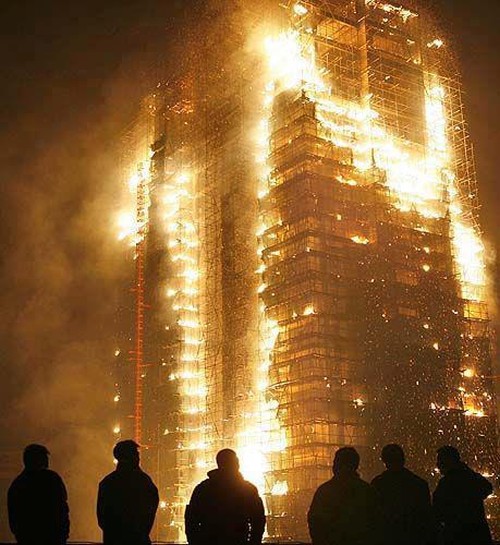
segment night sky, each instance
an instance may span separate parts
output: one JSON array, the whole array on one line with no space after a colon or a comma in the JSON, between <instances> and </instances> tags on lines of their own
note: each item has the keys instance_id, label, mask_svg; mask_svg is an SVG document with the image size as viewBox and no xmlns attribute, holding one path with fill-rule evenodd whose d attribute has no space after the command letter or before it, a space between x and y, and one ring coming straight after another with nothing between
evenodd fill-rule
<instances>
[{"instance_id":1,"label":"night sky","mask_svg":"<svg viewBox=\"0 0 500 545\"><path fill-rule=\"evenodd\" d=\"M111 356L114 349L112 324L116 301L116 285L126 282L120 269L121 247L114 239L112 221L117 205L115 197L120 181L116 166L116 151L121 131L140 94L140 62L164 38L182 40L174 23L188 15L196 0L143 0L33 1L3 1L0 13L3 25L0 40L0 174L2 182L2 198L0 291L2 376L0 387L0 449L13 451L29 441L45 441L53 452L53 465L75 483L69 497L89 512L76 524L72 538L97 536L82 522L93 517L90 501L100 473L109 470L109 457L103 457L103 445L109 445L109 428L104 429L102 418L110 406ZM483 226L492 250L500 244L500 194L497 188L500 134L499 3L464 0L432 0L442 19L455 38L465 83L470 131L475 143ZM95 481L89 480L83 466L95 467ZM12 470L0 470L2 479Z\"/></svg>"}]
</instances>

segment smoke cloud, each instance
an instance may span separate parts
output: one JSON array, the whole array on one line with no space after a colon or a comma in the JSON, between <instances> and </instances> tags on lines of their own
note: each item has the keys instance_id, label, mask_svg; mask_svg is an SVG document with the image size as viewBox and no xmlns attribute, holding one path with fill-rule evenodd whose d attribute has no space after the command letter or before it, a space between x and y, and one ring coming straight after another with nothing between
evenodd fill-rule
<instances>
[{"instance_id":1,"label":"smoke cloud","mask_svg":"<svg viewBox=\"0 0 500 545\"><path fill-rule=\"evenodd\" d=\"M26 116L22 122L22 134L2 142L4 157L11 158L11 167L4 170L7 174L3 223L7 233L4 242L1 276L3 289L0 298L2 326L3 380L0 403L4 412L1 448L12 457L18 455L20 468L22 447L31 442L45 443L52 453L52 467L61 473L68 486L72 519L72 539L98 538L94 512L95 491L99 478L112 467L110 451L113 440L111 433L113 324L116 302L116 286L128 287L120 266L123 250L115 241L113 226L114 195L118 190L120 180L111 143L118 121L107 115L105 105L99 112L105 116L83 114L51 134L44 131L44 120ZM4 526L2 538L9 537Z\"/></svg>"},{"instance_id":2,"label":"smoke cloud","mask_svg":"<svg viewBox=\"0 0 500 545\"><path fill-rule=\"evenodd\" d=\"M13 540L8 528L5 503L7 487L22 467L22 448L32 442L44 443L51 452L51 467L60 473L68 486L72 540L100 540L95 514L97 484L104 475L113 469L111 450L113 443L113 355L115 348L115 319L118 296L132 287L125 265L127 250L117 238L116 218L125 189L120 170L120 136L143 90L136 84L147 56L140 48L151 40L148 31L155 20L152 35L163 36L164 29L157 24L158 13L146 13L146 20L136 19L136 13L127 14L126 27L119 32L111 26L97 43L111 47L107 53L91 50L94 35L110 24L112 12L107 20L95 22L96 29L75 37L62 59L56 60L55 45L45 46L47 58L38 59L40 66L17 67L17 83L9 83L3 92L12 109L8 112L4 101L0 107L4 123L0 138L0 170L2 178L2 220L0 224L1 261L0 266L0 336L2 376L0 383L0 459L0 542ZM61 20L39 21L41 27L55 31Z\"/></svg>"}]
</instances>

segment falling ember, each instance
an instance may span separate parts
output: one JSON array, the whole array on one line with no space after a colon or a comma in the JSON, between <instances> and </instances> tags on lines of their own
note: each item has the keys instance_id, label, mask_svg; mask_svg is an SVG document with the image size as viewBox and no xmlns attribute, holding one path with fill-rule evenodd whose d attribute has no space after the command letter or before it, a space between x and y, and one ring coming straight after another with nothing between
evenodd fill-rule
<instances>
[{"instance_id":1,"label":"falling ember","mask_svg":"<svg viewBox=\"0 0 500 545\"><path fill-rule=\"evenodd\" d=\"M251 20L248 43L229 32L222 40L213 21L202 25L204 43L187 38L186 50L200 51L199 61L189 55L189 70L177 79L168 74L155 87L142 123L151 151L127 179L128 192L142 205L126 208L117 220L118 237L135 248L136 342L129 354L139 373L132 393L126 380L117 383L120 417L114 433L124 435L130 413L148 445L144 464L155 474L168 501L162 509L162 540L183 541L183 512L194 486L212 466L216 451L227 446L238 451L242 475L258 486L268 509L268 538L275 540L306 540L304 514L315 486L330 477L332 453L345 443L362 449L365 477L377 472L380 445L396 441L411 449L414 467L429 475L435 469L430 437L458 445L466 454L477 453L478 470L492 472L496 429L491 363L485 249L477 221L476 184L458 83L450 65L449 50L426 13L379 0L341 3L275 2L284 24L268 20L267 12L242 5L242 20ZM128 399L134 399L136 410L127 412ZM206 51L206 44L224 44Z\"/></svg>"},{"instance_id":2,"label":"falling ember","mask_svg":"<svg viewBox=\"0 0 500 545\"><path fill-rule=\"evenodd\" d=\"M272 495L279 496L283 496L287 494L288 492L288 486L286 482L287 481L277 481L273 486L271 492Z\"/></svg>"},{"instance_id":3,"label":"falling ember","mask_svg":"<svg viewBox=\"0 0 500 545\"><path fill-rule=\"evenodd\" d=\"M311 315L316 314L316 312L313 305L308 305L304 310L303 314L304 316L308 316Z\"/></svg>"},{"instance_id":4,"label":"falling ember","mask_svg":"<svg viewBox=\"0 0 500 545\"><path fill-rule=\"evenodd\" d=\"M307 8L302 4L300 3L296 3L293 7L294 14L299 16L303 16L307 14L308 12Z\"/></svg>"},{"instance_id":5,"label":"falling ember","mask_svg":"<svg viewBox=\"0 0 500 545\"><path fill-rule=\"evenodd\" d=\"M369 243L369 239L368 239L365 237L357 235L351 237L351 240L356 243L365 245Z\"/></svg>"}]
</instances>

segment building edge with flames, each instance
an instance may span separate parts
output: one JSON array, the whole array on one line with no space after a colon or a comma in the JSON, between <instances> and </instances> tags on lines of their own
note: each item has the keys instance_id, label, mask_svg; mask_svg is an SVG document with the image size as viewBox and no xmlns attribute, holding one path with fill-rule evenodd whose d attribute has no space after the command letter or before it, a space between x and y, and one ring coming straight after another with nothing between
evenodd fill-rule
<instances>
[{"instance_id":1,"label":"building edge with flames","mask_svg":"<svg viewBox=\"0 0 500 545\"><path fill-rule=\"evenodd\" d=\"M134 437L144 448L144 465L158 483L162 500L157 532L161 540L184 541L183 513L194 484L204 477L220 447L237 449L245 477L255 483L265 497L269 540L307 540L306 513L315 488L330 477L332 457L337 447L351 444L362 453L362 475L368 478L380 471L379 451L386 442L398 442L405 447L411 467L432 481L436 479L435 450L443 444L455 444L474 468L493 478L498 459L497 426L484 244L478 224L478 198L472 149L464 116L460 79L446 39L427 10L414 1L347 0L239 3L213 0L184 29L174 68L152 70L151 89L123 138L124 170L129 188L130 207L121 218L121 236L130 248L128 263L133 281L120 309L116 357L116 437ZM493 519L499 514L495 497L488 500Z\"/></svg>"}]
</instances>

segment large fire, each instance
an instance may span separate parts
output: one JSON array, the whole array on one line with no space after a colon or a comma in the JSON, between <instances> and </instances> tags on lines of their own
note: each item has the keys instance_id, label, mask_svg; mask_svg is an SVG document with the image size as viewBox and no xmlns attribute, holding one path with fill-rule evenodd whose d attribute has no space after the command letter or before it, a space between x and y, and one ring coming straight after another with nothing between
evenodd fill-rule
<instances>
[{"instance_id":1,"label":"large fire","mask_svg":"<svg viewBox=\"0 0 500 545\"><path fill-rule=\"evenodd\" d=\"M265 40L265 48L268 64L269 82L264 90L263 119L260 124L261 143L256 153L259 173L258 198L265 201L273 182L265 157L269 150L268 129L275 94L290 89L300 90L315 106L316 116L323 130L323 137L338 146L352 149L354 153L354 164L361 173L375 165L386 172L387 185L394 194L396 206L403 211L417 210L425 218L442 218L450 214L455 267L464 299L476 301L484 300L487 280L484 245L472 215L464 203L466 199L456 183L446 131L445 90L439 85L439 75L429 73L425 109L428 141L425 152L392 135L378 122L379 114L369 106L369 96L363 105L338 99L328 80L328 73L317 63L313 38L308 33L292 29ZM261 358L259 368L262 372L257 389L264 392L267 382L266 373L273 348L280 330L279 324L267 317L265 304L261 303ZM261 396L259 413L265 416L256 434L264 436L264 444L274 444L279 449L284 449L287 441L285 434L280 432L275 412L276 408ZM461 388L465 416L484 417L481 399L468 390L465 381ZM264 456L253 457L252 476L262 485L265 473L269 466ZM268 490L272 494L285 494L288 488L284 480ZM277 443L269 437L270 429L263 423L274 422L273 432L281 438ZM370 244L367 237L357 234L352 237L353 243ZM272 226L265 224L265 215L261 219L260 236ZM296 3L296 13L304 15L308 10ZM468 370L462 374L465 379L474 377L474 370ZM315 311L310 305L304 311L304 316ZM265 245L261 237L260 256L265 251ZM264 273L267 267L263 261L259 273ZM258 293L264 292L265 284L263 279ZM356 185L356 180L341 180L346 183ZM424 271L430 271L430 265L423 265ZM439 351L439 345L435 342L434 349ZM363 402L355 398L354 403Z\"/></svg>"},{"instance_id":2,"label":"large fire","mask_svg":"<svg viewBox=\"0 0 500 545\"><path fill-rule=\"evenodd\" d=\"M276 454L284 451L292 440L280 425L279 404L270 388L270 369L277 340L283 330L278 320L269 315L265 302L267 258L272 251L266 244L270 231L282 221L267 207L270 190L276 185L270 165L271 144L270 127L276 98L283 92L299 92L312 106L321 138L337 147L352 150L353 176L336 176L338 182L352 186L362 184L363 177L371 168L382 172L394 206L401 214L411 214L415 211L425 219L449 218L455 272L463 299L468 302L461 311L466 319L485 299L487 282L484 245L468 200L457 181L452 148L448 138L447 93L438 73L425 72L425 145L417 145L395 134L386 126L367 93L357 102L340 97L332 83L330 75L319 59L314 34L310 28L295 23L308 15L308 7L299 3L293 6L289 28L277 34L263 38L260 49L264 84L260 90L260 118L255 125L254 149L255 161L255 195L260 204L257 233L259 265L256 271L260 281L255 299L259 316L258 339L259 350L253 363L251 394L247 400L233 441L239 455L243 475L258 486L263 495L282 496L289 493L289 483L283 478L269 477ZM192 452L198 470L190 474L187 489L191 490L212 460L218 443L215 431L207 418L210 381L206 367L205 334L207 326L202 310L207 303L203 280L208 271L203 268L199 205L203 181L192 164L183 156L173 157L166 181L161 187L160 214L163 224L163 242L171 263L170 280L163 288L164 298L180 332L177 369L170 374L169 381L177 383L181 401L181 418L184 441L178 449ZM472 418L480 418L486 415L482 398L470 386L478 375L477 370L472 367L462 370L460 392L463 415ZM118 219L119 237L137 246L143 238L144 220L137 220L136 210L122 212ZM148 156L129 182L131 194L136 195L148 185L151 164ZM369 232L353 232L349 236L353 243L368 247L373 241ZM311 301L295 311L295 316L314 316L318 311ZM422 266L424 273L432 273L431 249L423 246L421 255L430 257ZM367 403L360 393L351 400L360 409ZM448 408L432 402L430 409L436 411L452 408L451 400ZM406 20L414 14L401 8L397 15ZM428 47L437 48L444 45L437 37ZM436 352L442 349L437 340L432 346ZM175 506L181 508L187 498L182 498ZM121 426L117 424L113 433L119 435ZM387 3L387 10L398 9Z\"/></svg>"}]
</instances>

